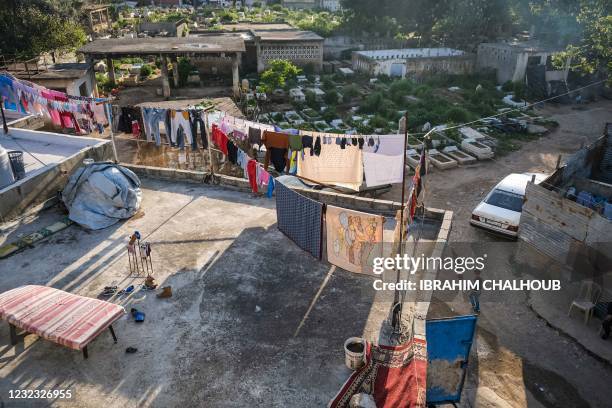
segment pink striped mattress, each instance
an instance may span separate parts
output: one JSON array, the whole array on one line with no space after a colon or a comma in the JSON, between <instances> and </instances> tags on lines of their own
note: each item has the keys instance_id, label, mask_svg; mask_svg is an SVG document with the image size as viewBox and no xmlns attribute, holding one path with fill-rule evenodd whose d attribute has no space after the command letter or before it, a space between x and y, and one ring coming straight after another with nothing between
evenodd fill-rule
<instances>
[{"instance_id":1,"label":"pink striped mattress","mask_svg":"<svg viewBox=\"0 0 612 408\"><path fill-rule=\"evenodd\" d=\"M34 333L45 339L76 350L81 350L114 322L125 314L125 309L119 305L96 299L80 296L46 286L27 285L0 294L0 318L30 333Z\"/></svg>"}]
</instances>

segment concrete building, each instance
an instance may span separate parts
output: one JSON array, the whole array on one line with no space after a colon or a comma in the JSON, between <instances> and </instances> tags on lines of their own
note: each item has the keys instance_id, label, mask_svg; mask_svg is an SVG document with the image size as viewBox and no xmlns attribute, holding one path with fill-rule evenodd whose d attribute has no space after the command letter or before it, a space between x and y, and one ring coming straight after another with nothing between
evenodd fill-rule
<instances>
[{"instance_id":1,"label":"concrete building","mask_svg":"<svg viewBox=\"0 0 612 408\"><path fill-rule=\"evenodd\" d=\"M266 68L271 60L280 59L285 59L290 61L303 68L310 67L316 72L320 71L322 67L323 57L323 38L313 32L292 29L288 30L252 30L253 38L252 43L256 47L257 53L257 71L260 72Z\"/></svg>"},{"instance_id":2,"label":"concrete building","mask_svg":"<svg viewBox=\"0 0 612 408\"><path fill-rule=\"evenodd\" d=\"M227 24L222 27L222 32L239 34L244 41L246 50L243 56L242 66L243 70L261 72L266 69L270 61L276 59L286 59L303 68L311 67L316 73L322 69L323 57L323 38L313 32L298 30L285 23L239 23L235 24ZM193 31L192 35L198 35L198 31Z\"/></svg>"},{"instance_id":3,"label":"concrete building","mask_svg":"<svg viewBox=\"0 0 612 408\"><path fill-rule=\"evenodd\" d=\"M287 8L294 9L312 9L320 7L320 0L282 0L282 5Z\"/></svg>"},{"instance_id":4,"label":"concrete building","mask_svg":"<svg viewBox=\"0 0 612 408\"><path fill-rule=\"evenodd\" d=\"M182 19L177 21L158 22L144 21L137 25L137 33L145 33L150 36L184 37L187 33L187 24L185 20Z\"/></svg>"},{"instance_id":5,"label":"concrete building","mask_svg":"<svg viewBox=\"0 0 612 408\"><path fill-rule=\"evenodd\" d=\"M26 70L24 64L13 64L9 70L11 74L18 78L27 80L47 88L67 93L71 95L92 97L97 94L93 65L88 63L60 63L50 65L38 64L31 66Z\"/></svg>"},{"instance_id":6,"label":"concrete building","mask_svg":"<svg viewBox=\"0 0 612 408\"><path fill-rule=\"evenodd\" d=\"M239 96L239 67L245 48L244 39L237 35L202 35L183 37L164 37L125 39L116 39L96 40L80 48L79 52L83 53L89 61L105 59L107 63L110 79L115 80L113 59L134 56L140 57L153 56L159 57L162 62L162 89L164 97L170 96L170 86L168 72L168 65L171 61L174 67L178 62L178 57L188 57L193 64L197 66L202 74L212 74L231 73L234 96ZM174 85L178 87L178 75L174 75Z\"/></svg>"},{"instance_id":7,"label":"concrete building","mask_svg":"<svg viewBox=\"0 0 612 408\"><path fill-rule=\"evenodd\" d=\"M321 0L320 3L320 8L330 11L335 12L340 10L341 9L341 5L340 0Z\"/></svg>"},{"instance_id":8,"label":"concrete building","mask_svg":"<svg viewBox=\"0 0 612 408\"><path fill-rule=\"evenodd\" d=\"M478 69L495 69L498 83L502 84L508 81L518 82L524 80L527 74L529 67L542 67L545 77L546 82L557 81L566 81L569 67L569 60L566 69L562 70L556 70L552 68L551 58L558 50L547 49L531 43L498 43L483 43L478 46L477 55L477 63L476 65Z\"/></svg>"},{"instance_id":9,"label":"concrete building","mask_svg":"<svg viewBox=\"0 0 612 408\"><path fill-rule=\"evenodd\" d=\"M460 50L448 48L418 48L414 49L397 49L362 51L353 51L352 56L352 66L355 71L375 76L380 75L386 75L396 77L405 77L418 78L426 75L438 73L457 74L467 74L473 72L475 62L473 55Z\"/></svg>"}]
</instances>

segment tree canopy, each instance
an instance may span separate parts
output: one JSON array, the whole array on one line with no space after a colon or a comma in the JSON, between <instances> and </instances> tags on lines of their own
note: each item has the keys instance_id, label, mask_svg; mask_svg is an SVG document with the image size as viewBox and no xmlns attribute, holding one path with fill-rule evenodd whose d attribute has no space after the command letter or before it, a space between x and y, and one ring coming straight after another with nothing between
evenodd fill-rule
<instances>
[{"instance_id":1,"label":"tree canopy","mask_svg":"<svg viewBox=\"0 0 612 408\"><path fill-rule=\"evenodd\" d=\"M6 0L4 7L0 8L0 49L3 54L21 57L33 57L45 52L58 51L62 52L74 50L86 41L86 34L74 16L74 10L70 11L62 1L27 0Z\"/></svg>"},{"instance_id":2,"label":"tree canopy","mask_svg":"<svg viewBox=\"0 0 612 408\"><path fill-rule=\"evenodd\" d=\"M260 76L260 86L263 86L265 92L270 92L277 88L284 88L287 82L288 81L295 78L301 71L296 65L289 61L280 59L281 60L274 60L270 61L269 66Z\"/></svg>"}]
</instances>

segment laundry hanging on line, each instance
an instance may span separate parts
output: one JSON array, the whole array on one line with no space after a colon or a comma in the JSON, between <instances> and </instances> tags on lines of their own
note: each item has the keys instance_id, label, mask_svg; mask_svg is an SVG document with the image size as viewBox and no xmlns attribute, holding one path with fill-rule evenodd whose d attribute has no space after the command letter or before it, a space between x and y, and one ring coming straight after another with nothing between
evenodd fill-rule
<instances>
[{"instance_id":1,"label":"laundry hanging on line","mask_svg":"<svg viewBox=\"0 0 612 408\"><path fill-rule=\"evenodd\" d=\"M100 108L95 105L106 103L106 99L75 96L62 92L51 90L25 80L21 80L7 73L0 73L0 95L5 109L19 112L23 114L30 114L46 118L56 126L71 130L78 134L87 134L96 129L101 133L108 122L105 114L101 114Z\"/></svg>"}]
</instances>

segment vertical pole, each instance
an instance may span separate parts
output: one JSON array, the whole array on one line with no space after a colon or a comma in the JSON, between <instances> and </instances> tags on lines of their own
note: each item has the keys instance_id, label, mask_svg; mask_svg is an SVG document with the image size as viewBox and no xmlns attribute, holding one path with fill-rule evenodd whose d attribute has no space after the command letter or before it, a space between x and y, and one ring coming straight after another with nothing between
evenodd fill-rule
<instances>
[{"instance_id":1,"label":"vertical pole","mask_svg":"<svg viewBox=\"0 0 612 408\"><path fill-rule=\"evenodd\" d=\"M207 142L207 148L209 157L211 177L214 177L214 172L213 159L211 147L211 134L212 128L209 123L208 116L208 114L204 114L204 123L206 128Z\"/></svg>"},{"instance_id":2,"label":"vertical pole","mask_svg":"<svg viewBox=\"0 0 612 408\"><path fill-rule=\"evenodd\" d=\"M9 131L5 115L4 110L4 98L2 97L0 97L0 109L2 117L3 125L3 130L5 134L8 134L8 130Z\"/></svg>"},{"instance_id":3,"label":"vertical pole","mask_svg":"<svg viewBox=\"0 0 612 408\"><path fill-rule=\"evenodd\" d=\"M107 118L109 122L109 128L111 139L113 151L114 159L115 163L118 163L118 158L116 146L114 133L112 127L112 117L111 106L109 102L105 102L104 105L106 112Z\"/></svg>"},{"instance_id":4,"label":"vertical pole","mask_svg":"<svg viewBox=\"0 0 612 408\"><path fill-rule=\"evenodd\" d=\"M404 145L402 157L403 164L402 169L402 191L401 198L400 219L399 232L400 230L399 241L399 246L398 246L400 254L403 254L404 227L403 225L404 221L404 213L406 198L405 200L406 178L405 160L408 136L407 125L408 115L406 111L404 118L405 119L404 134ZM399 302L399 292L396 288L394 295L394 304L393 311L394 315L392 320L394 332L399 332L401 321L401 310L402 306ZM399 283L400 279L400 269L396 269L396 282ZM394 313L397 309L397 314Z\"/></svg>"},{"instance_id":5,"label":"vertical pole","mask_svg":"<svg viewBox=\"0 0 612 408\"><path fill-rule=\"evenodd\" d=\"M232 81L233 93L235 100L236 98L237 100L240 95L239 84L239 68L238 53L236 53L232 61Z\"/></svg>"}]
</instances>

